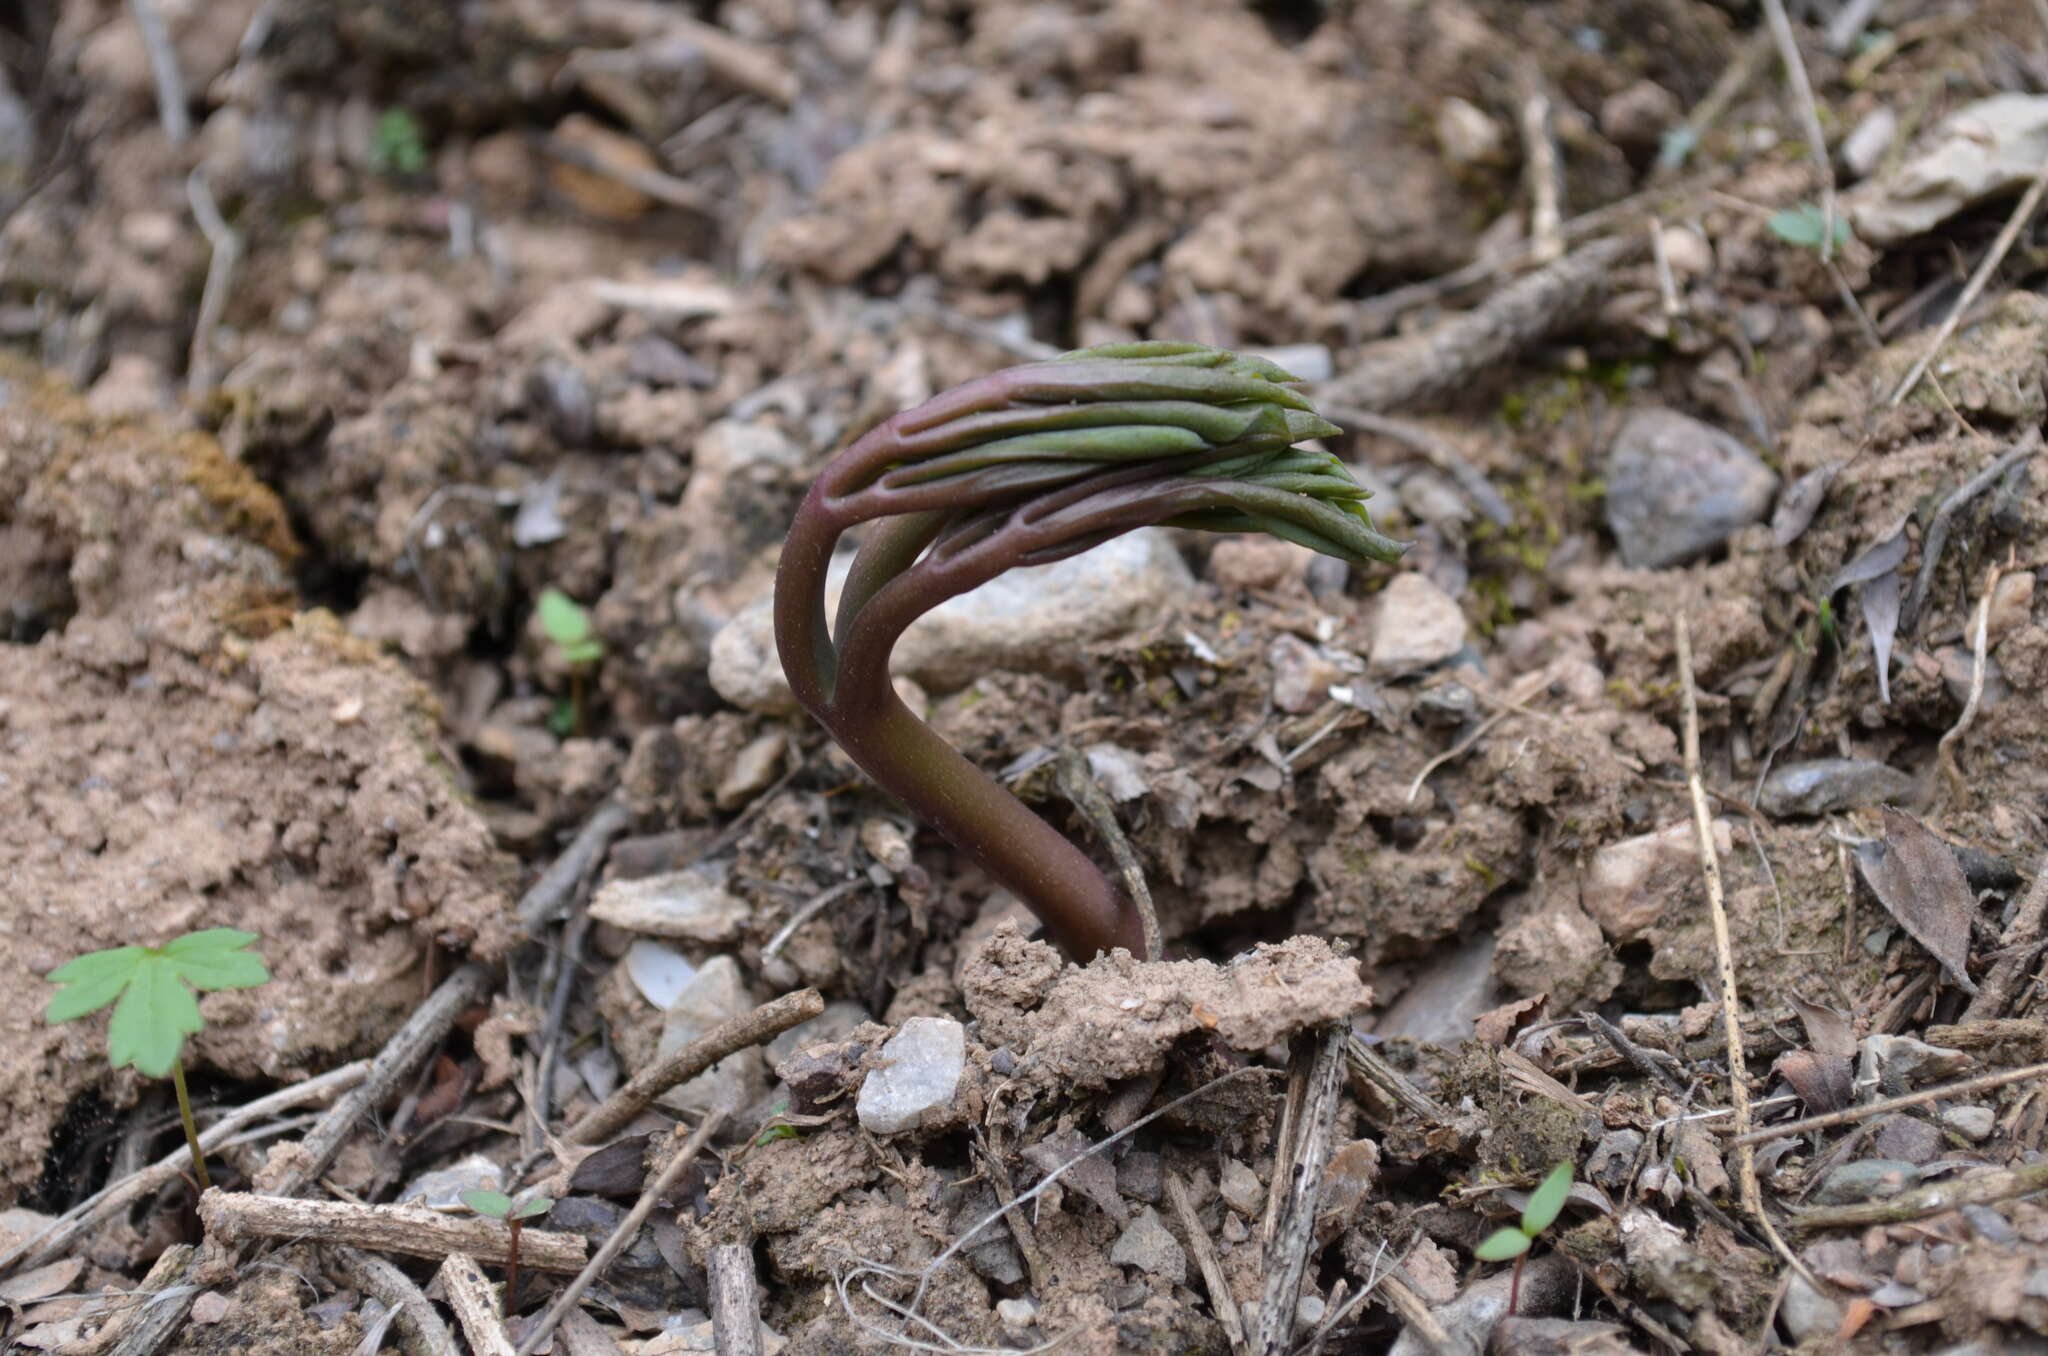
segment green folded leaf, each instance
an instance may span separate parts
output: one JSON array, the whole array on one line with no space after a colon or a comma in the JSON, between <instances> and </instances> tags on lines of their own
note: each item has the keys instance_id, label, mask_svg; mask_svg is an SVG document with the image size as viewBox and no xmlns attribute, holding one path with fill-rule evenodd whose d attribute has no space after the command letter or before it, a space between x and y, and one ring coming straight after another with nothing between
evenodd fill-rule
<instances>
[{"instance_id":1,"label":"green folded leaf","mask_svg":"<svg viewBox=\"0 0 2048 1356\"><path fill-rule=\"evenodd\" d=\"M1474 1256L1479 1260L1489 1262L1508 1261L1528 1251L1531 1245L1531 1238L1519 1230L1511 1227L1503 1227L1481 1242L1474 1250Z\"/></svg>"},{"instance_id":2,"label":"green folded leaf","mask_svg":"<svg viewBox=\"0 0 2048 1356\"><path fill-rule=\"evenodd\" d=\"M1554 1167L1532 1195L1524 1211L1522 1222L1522 1230L1531 1237L1539 1235L1555 1221L1568 1197L1573 1178L1573 1168L1571 1162L1563 1162Z\"/></svg>"}]
</instances>

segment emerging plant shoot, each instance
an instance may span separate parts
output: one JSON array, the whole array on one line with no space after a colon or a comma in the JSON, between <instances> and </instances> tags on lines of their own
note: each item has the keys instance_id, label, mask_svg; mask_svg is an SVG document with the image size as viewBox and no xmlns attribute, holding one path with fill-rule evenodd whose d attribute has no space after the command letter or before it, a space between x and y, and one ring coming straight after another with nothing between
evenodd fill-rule
<instances>
[{"instance_id":1,"label":"emerging plant shoot","mask_svg":"<svg viewBox=\"0 0 2048 1356\"><path fill-rule=\"evenodd\" d=\"M774 630L782 663L798 699L884 790L899 798L1032 908L1067 954L1081 961L1120 946L1143 956L1143 930L1136 908L1084 853L939 738L896 698L887 667L893 645L917 616L1011 569L1060 561L1133 529L1156 525L1266 532L1354 563L1395 561L1406 548L1375 531L1362 504L1367 494L1334 456L1294 445L1338 432L1286 384L1297 380L1269 361L1189 344L1147 342L1105 346L1013 368L961 385L878 425L827 463L797 514L777 572ZM867 523L830 627L826 619L827 572L841 534Z\"/></svg>"}]
</instances>

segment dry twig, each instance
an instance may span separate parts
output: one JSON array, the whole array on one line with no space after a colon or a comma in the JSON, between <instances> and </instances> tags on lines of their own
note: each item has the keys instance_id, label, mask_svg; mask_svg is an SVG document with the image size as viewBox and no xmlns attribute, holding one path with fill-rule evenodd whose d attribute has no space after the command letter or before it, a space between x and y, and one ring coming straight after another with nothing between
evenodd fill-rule
<instances>
[{"instance_id":1,"label":"dry twig","mask_svg":"<svg viewBox=\"0 0 2048 1356\"><path fill-rule=\"evenodd\" d=\"M475 1258L460 1252L451 1252L436 1272L474 1356L513 1356L513 1350L498 1312L495 1293Z\"/></svg>"},{"instance_id":2,"label":"dry twig","mask_svg":"<svg viewBox=\"0 0 2048 1356\"><path fill-rule=\"evenodd\" d=\"M324 1248L328 1269L347 1285L379 1301L396 1314L396 1324L401 1341L410 1356L461 1356L451 1332L421 1290L395 1264L352 1247Z\"/></svg>"},{"instance_id":3,"label":"dry twig","mask_svg":"<svg viewBox=\"0 0 2048 1356\"><path fill-rule=\"evenodd\" d=\"M1835 1227L1857 1227L1904 1222L1937 1214L1965 1205L1984 1205L2048 1189L2048 1158L2011 1169L1995 1170L1968 1177L1928 1185L1880 1200L1809 1210L1794 1216L1794 1225L1802 1230Z\"/></svg>"},{"instance_id":4,"label":"dry twig","mask_svg":"<svg viewBox=\"0 0 2048 1356\"><path fill-rule=\"evenodd\" d=\"M1330 1154L1349 1024L1335 1023L1297 1038L1279 1150L1268 1200L1263 1290L1251 1346L1261 1356L1284 1356L1292 1344L1302 1281L1314 1245L1317 1201Z\"/></svg>"},{"instance_id":5,"label":"dry twig","mask_svg":"<svg viewBox=\"0 0 2048 1356\"><path fill-rule=\"evenodd\" d=\"M1982 697L1986 664L1986 647L1989 612L2001 573L2000 567L1994 563L1989 569L1975 617L1972 647L1973 661L1971 682L1966 702L1957 720L1939 739L1937 749L1937 762L1948 783L1951 793L1960 799L1968 792L1954 756L1954 748L1973 723Z\"/></svg>"},{"instance_id":6,"label":"dry twig","mask_svg":"<svg viewBox=\"0 0 2048 1356\"><path fill-rule=\"evenodd\" d=\"M1964 1023L1984 1021L2002 1017L2028 974L2043 937L2044 919L2048 919L2048 856L2037 864L2036 878L2000 941L1998 959L1959 1020Z\"/></svg>"},{"instance_id":7,"label":"dry twig","mask_svg":"<svg viewBox=\"0 0 2048 1356\"><path fill-rule=\"evenodd\" d=\"M1792 90L1795 104L1821 184L1822 235L1819 247L1819 256L1823 264L1831 263L1838 210L1834 175L1812 88L1789 19L1783 0L1764 0L1764 8L1771 35Z\"/></svg>"},{"instance_id":8,"label":"dry twig","mask_svg":"<svg viewBox=\"0 0 2048 1356\"><path fill-rule=\"evenodd\" d=\"M708 1113L606 1240L523 1339L515 1356L532 1356L578 1302L587 1288L633 1239L654 1208L687 1170L729 1114L729 1108L721 1106Z\"/></svg>"},{"instance_id":9,"label":"dry twig","mask_svg":"<svg viewBox=\"0 0 2048 1356\"><path fill-rule=\"evenodd\" d=\"M1169 1171L1164 1174L1163 1185L1169 1205L1185 1234L1208 1293L1212 1311L1223 1329L1233 1352L1247 1351L1247 1341L1240 1313L1231 1292L1213 1241L1197 1217L1185 1187L1177 1175Z\"/></svg>"},{"instance_id":10,"label":"dry twig","mask_svg":"<svg viewBox=\"0 0 2048 1356\"><path fill-rule=\"evenodd\" d=\"M510 1231L500 1222L476 1216L457 1216L414 1205L365 1205L341 1201L299 1200L213 1188L202 1195L198 1209L208 1233L223 1243L236 1243L246 1239L299 1237L439 1260L452 1252L465 1252L493 1264L509 1261ZM573 1272L585 1263L585 1242L579 1235L525 1228L520 1235L521 1264L553 1272Z\"/></svg>"},{"instance_id":11,"label":"dry twig","mask_svg":"<svg viewBox=\"0 0 2048 1356\"><path fill-rule=\"evenodd\" d=\"M1944 1085L1920 1089L1914 1092L1784 1124L1748 1131L1730 1142L1736 1147L1745 1147L1763 1142L1851 1123L1935 1101L1963 1097L2033 1078L2048 1076L2048 1062L2003 1070Z\"/></svg>"},{"instance_id":12,"label":"dry twig","mask_svg":"<svg viewBox=\"0 0 2048 1356\"><path fill-rule=\"evenodd\" d=\"M712 1249L708 1268L714 1341L717 1356L761 1356L762 1350L759 1315L759 1299L751 1247L741 1244L720 1244Z\"/></svg>"},{"instance_id":13,"label":"dry twig","mask_svg":"<svg viewBox=\"0 0 2048 1356\"><path fill-rule=\"evenodd\" d=\"M2042 436L2039 427L2030 426L2012 447L1946 497L1938 507L1928 526L1921 548L1921 563L1900 614L1899 628L1900 634L1911 635L1916 631L1919 616L1945 548L1955 515L1970 502L1989 489L2019 464L2041 450Z\"/></svg>"},{"instance_id":14,"label":"dry twig","mask_svg":"<svg viewBox=\"0 0 2048 1356\"><path fill-rule=\"evenodd\" d=\"M210 392L216 383L211 344L226 302L241 250L241 239L222 217L201 168L195 168L187 178L188 201L195 219L210 246L210 258L188 351L187 392L195 396Z\"/></svg>"},{"instance_id":15,"label":"dry twig","mask_svg":"<svg viewBox=\"0 0 2048 1356\"><path fill-rule=\"evenodd\" d=\"M128 7L141 36L155 89L161 123L167 140L173 148L181 147L190 139L191 127L182 74L167 26L151 0L128 0Z\"/></svg>"},{"instance_id":16,"label":"dry twig","mask_svg":"<svg viewBox=\"0 0 2048 1356\"><path fill-rule=\"evenodd\" d=\"M809 988L782 996L725 1023L648 1066L606 1100L575 1123L562 1138L569 1145L594 1145L622 1128L662 1094L736 1052L773 1039L777 1034L819 1015L825 1006L817 989Z\"/></svg>"}]
</instances>

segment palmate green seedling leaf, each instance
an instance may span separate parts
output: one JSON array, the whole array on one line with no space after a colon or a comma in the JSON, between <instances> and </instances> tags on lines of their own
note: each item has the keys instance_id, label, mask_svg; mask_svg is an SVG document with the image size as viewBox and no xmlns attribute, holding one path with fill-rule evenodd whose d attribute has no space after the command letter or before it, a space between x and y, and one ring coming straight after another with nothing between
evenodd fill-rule
<instances>
[{"instance_id":1,"label":"palmate green seedling leaf","mask_svg":"<svg viewBox=\"0 0 2048 1356\"><path fill-rule=\"evenodd\" d=\"M1531 1245L1531 1237L1514 1227L1503 1227L1481 1242L1474 1250L1474 1256L1480 1261L1495 1262L1511 1260L1527 1252Z\"/></svg>"},{"instance_id":2,"label":"palmate green seedling leaf","mask_svg":"<svg viewBox=\"0 0 2048 1356\"><path fill-rule=\"evenodd\" d=\"M504 1220L512 1212L513 1203L510 1197L501 1192L470 1188L459 1193L461 1200L477 1215Z\"/></svg>"},{"instance_id":3,"label":"palmate green seedling leaf","mask_svg":"<svg viewBox=\"0 0 2048 1356\"><path fill-rule=\"evenodd\" d=\"M116 1002L108 1033L108 1056L112 1068L132 1066L149 1077L165 1077L177 1060L185 1038L204 1027L193 992L255 987L271 977L260 957L244 949L257 940L256 934L223 927L187 934L159 948L128 946L83 955L51 972L47 979L63 986L46 1007L45 1020L53 1024L73 1020Z\"/></svg>"},{"instance_id":4,"label":"palmate green seedling leaf","mask_svg":"<svg viewBox=\"0 0 2048 1356\"><path fill-rule=\"evenodd\" d=\"M1565 1161L1554 1168L1531 1196L1522 1218L1522 1232L1532 1239L1539 1235L1555 1221L1569 1194L1573 1176L1572 1165Z\"/></svg>"}]
</instances>

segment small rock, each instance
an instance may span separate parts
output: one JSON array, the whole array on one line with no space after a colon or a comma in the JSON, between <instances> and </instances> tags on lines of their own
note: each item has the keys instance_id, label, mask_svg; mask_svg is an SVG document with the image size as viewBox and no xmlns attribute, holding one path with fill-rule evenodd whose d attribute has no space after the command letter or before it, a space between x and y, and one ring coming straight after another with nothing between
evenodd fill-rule
<instances>
[{"instance_id":1,"label":"small rock","mask_svg":"<svg viewBox=\"0 0 2048 1356\"><path fill-rule=\"evenodd\" d=\"M1501 164L1505 161L1506 134L1498 122L1469 101L1453 96L1445 99L1439 107L1435 125L1436 138L1447 160L1456 166L1464 167Z\"/></svg>"},{"instance_id":2,"label":"small rock","mask_svg":"<svg viewBox=\"0 0 2048 1356\"><path fill-rule=\"evenodd\" d=\"M798 1115L816 1115L832 1110L851 1082L860 1058L866 1054L865 1047L852 1041L812 1046L789 1055L777 1064L776 1071L789 1091L791 1112Z\"/></svg>"},{"instance_id":3,"label":"small rock","mask_svg":"<svg viewBox=\"0 0 2048 1356\"><path fill-rule=\"evenodd\" d=\"M593 441L595 434L595 413L588 380L580 368L560 358L547 358L535 365L527 377L527 397L540 412L549 431L558 442L567 447L585 447Z\"/></svg>"},{"instance_id":4,"label":"small rock","mask_svg":"<svg viewBox=\"0 0 2048 1356\"><path fill-rule=\"evenodd\" d=\"M1998 194L2020 190L2048 157L2048 95L2001 94L1975 101L1946 116L1923 144L1927 147L1886 177L1865 183L1844 198L1844 206L1858 238L1879 246L1889 246L1926 232L1970 206Z\"/></svg>"},{"instance_id":5,"label":"small rock","mask_svg":"<svg viewBox=\"0 0 2048 1356\"><path fill-rule=\"evenodd\" d=\"M747 803L774 782L779 773L788 744L787 732L777 725L756 736L740 749L715 792L716 805L722 810L733 810Z\"/></svg>"},{"instance_id":6,"label":"small rock","mask_svg":"<svg viewBox=\"0 0 2048 1356\"><path fill-rule=\"evenodd\" d=\"M1111 1249L1110 1260L1118 1265L1133 1266L1176 1284L1185 1282L1186 1258L1183 1248L1166 1227L1157 1211L1148 1207L1137 1214L1125 1228Z\"/></svg>"},{"instance_id":7,"label":"small rock","mask_svg":"<svg viewBox=\"0 0 2048 1356\"><path fill-rule=\"evenodd\" d=\"M698 870L690 869L629 880L612 879L599 888L589 907L590 917L645 936L690 940L710 944L724 944L736 939L753 912L746 902L726 892L720 884Z\"/></svg>"},{"instance_id":8,"label":"small rock","mask_svg":"<svg viewBox=\"0 0 2048 1356\"><path fill-rule=\"evenodd\" d=\"M1995 588L1986 623L1987 642L1994 646L2007 635L2030 623L2035 589L2035 574L2031 571L2016 571L2001 576Z\"/></svg>"},{"instance_id":9,"label":"small rock","mask_svg":"<svg viewBox=\"0 0 2048 1356\"><path fill-rule=\"evenodd\" d=\"M1011 571L931 611L910 627L892 654L891 671L909 674L931 689L952 692L990 671L1043 672L1072 664L1084 644L1117 636L1169 614L1195 593L1195 582L1166 531L1151 528L1118 537L1086 553L1055 564ZM723 698L742 709L790 714L797 709L773 646L772 600L764 594L718 631L711 648L710 681ZM835 558L828 584L827 613L832 613L850 556Z\"/></svg>"},{"instance_id":10,"label":"small rock","mask_svg":"<svg viewBox=\"0 0 2048 1356\"><path fill-rule=\"evenodd\" d=\"M1811 1339L1831 1340L1839 1331L1843 1317L1842 1309L1835 1301L1816 1290L1796 1273L1792 1273L1781 1307L1780 1313L1794 1341L1802 1344Z\"/></svg>"},{"instance_id":11,"label":"small rock","mask_svg":"<svg viewBox=\"0 0 2048 1356\"><path fill-rule=\"evenodd\" d=\"M1023 1333L1035 1324L1038 1314L1038 1303L1029 1297L998 1300L995 1309L998 1319L1006 1332L1014 1335Z\"/></svg>"},{"instance_id":12,"label":"small rock","mask_svg":"<svg viewBox=\"0 0 2048 1356\"><path fill-rule=\"evenodd\" d=\"M1779 766L1766 779L1758 797L1759 808L1772 817L1817 816L1854 808L1866 808L1904 799L1913 792L1914 780L1907 774L1874 760L1829 758Z\"/></svg>"},{"instance_id":13,"label":"small rock","mask_svg":"<svg viewBox=\"0 0 2048 1356\"><path fill-rule=\"evenodd\" d=\"M1982 1143L1990 1137L1995 1127L1995 1115L1989 1107L1967 1105L1953 1107L1943 1112L1941 1118L1943 1124L1972 1143Z\"/></svg>"},{"instance_id":14,"label":"small rock","mask_svg":"<svg viewBox=\"0 0 2048 1356\"><path fill-rule=\"evenodd\" d=\"M1116 744L1104 742L1091 745L1084 751L1090 772L1112 800L1121 803L1143 797L1150 790L1142 759L1132 751Z\"/></svg>"},{"instance_id":15,"label":"small rock","mask_svg":"<svg viewBox=\"0 0 2048 1356\"><path fill-rule=\"evenodd\" d=\"M112 356L106 370L87 392L86 403L94 414L109 417L133 416L172 408L175 402L168 379L158 364L146 355L123 353Z\"/></svg>"},{"instance_id":16,"label":"small rock","mask_svg":"<svg viewBox=\"0 0 2048 1356\"><path fill-rule=\"evenodd\" d=\"M1321 655L1316 648L1292 634L1281 634L1269 645L1267 658L1272 670L1272 696L1275 707L1291 714L1299 714L1318 709L1327 697L1330 685L1343 677L1341 671Z\"/></svg>"},{"instance_id":17,"label":"small rock","mask_svg":"<svg viewBox=\"0 0 2048 1356\"><path fill-rule=\"evenodd\" d=\"M1397 574L1381 594L1369 659L1369 670L1382 676L1416 672L1447 660L1463 649L1466 638L1466 619L1457 602L1426 576L1412 571Z\"/></svg>"},{"instance_id":18,"label":"small rock","mask_svg":"<svg viewBox=\"0 0 2048 1356\"><path fill-rule=\"evenodd\" d=\"M460 1193L471 1190L498 1191L504 1190L504 1168L481 1154L473 1154L444 1169L421 1174L404 1187L397 1198L400 1203L418 1204L435 1210L467 1210Z\"/></svg>"},{"instance_id":19,"label":"small rock","mask_svg":"<svg viewBox=\"0 0 2048 1356\"><path fill-rule=\"evenodd\" d=\"M1841 1165L1829 1173L1813 1195L1817 1203L1825 1205L1850 1204L1892 1197L1918 1183L1917 1165L1899 1160L1869 1159Z\"/></svg>"},{"instance_id":20,"label":"small rock","mask_svg":"<svg viewBox=\"0 0 2048 1356\"><path fill-rule=\"evenodd\" d=\"M610 129L585 114L575 113L564 118L554 129L553 139L572 150L580 152L612 172L603 174L560 159L550 162L549 175L552 186L581 211L607 221L632 221L655 207L655 199L624 180L636 174L656 171L660 168L652 151L633 137Z\"/></svg>"},{"instance_id":21,"label":"small rock","mask_svg":"<svg viewBox=\"0 0 2048 1356\"><path fill-rule=\"evenodd\" d=\"M1880 105L1862 118L1836 148L1841 165L1855 178L1865 178L1876 170L1890 147L1898 127L1898 115L1889 105Z\"/></svg>"},{"instance_id":22,"label":"small rock","mask_svg":"<svg viewBox=\"0 0 2048 1356\"><path fill-rule=\"evenodd\" d=\"M1684 117L1684 109L1676 95L1662 85L1647 79L1639 79L1606 97L1599 110L1599 123L1602 134L1625 150L1641 153L1657 149L1666 130Z\"/></svg>"},{"instance_id":23,"label":"small rock","mask_svg":"<svg viewBox=\"0 0 2048 1356\"><path fill-rule=\"evenodd\" d=\"M1919 1165L1929 1163L1939 1156L1944 1146L1940 1131L1928 1122L1906 1114L1894 1114L1884 1118L1879 1124L1871 1143L1871 1150L1883 1158Z\"/></svg>"},{"instance_id":24,"label":"small rock","mask_svg":"<svg viewBox=\"0 0 2048 1356\"><path fill-rule=\"evenodd\" d=\"M1462 682L1445 682L1433 685L1418 693L1411 712L1418 724L1430 729L1451 730L1462 728L1478 714L1478 700L1472 689Z\"/></svg>"},{"instance_id":25,"label":"small rock","mask_svg":"<svg viewBox=\"0 0 2048 1356\"><path fill-rule=\"evenodd\" d=\"M1912 1036L1875 1033L1860 1042L1856 1086L1859 1095L1896 1095L1963 1077L1975 1070L1976 1060L1961 1050L1929 1044Z\"/></svg>"},{"instance_id":26,"label":"small rock","mask_svg":"<svg viewBox=\"0 0 2048 1356\"><path fill-rule=\"evenodd\" d=\"M637 940L632 943L622 960L628 978L647 1001L658 1009L666 1010L684 990L696 974L696 967L672 947L645 940Z\"/></svg>"},{"instance_id":27,"label":"small rock","mask_svg":"<svg viewBox=\"0 0 2048 1356\"><path fill-rule=\"evenodd\" d=\"M1207 566L1208 579L1226 593L1272 591L1301 580L1311 560L1319 557L1307 548L1274 538L1247 535L1226 537L1211 549Z\"/></svg>"},{"instance_id":28,"label":"small rock","mask_svg":"<svg viewBox=\"0 0 2048 1356\"><path fill-rule=\"evenodd\" d=\"M1763 519L1779 485L1777 475L1742 443L1719 429L1673 411L1651 408L1633 412L1617 433L1608 458L1606 474L1606 517L1627 566L1634 569L1661 569L1680 564L1714 548L1740 528Z\"/></svg>"},{"instance_id":29,"label":"small rock","mask_svg":"<svg viewBox=\"0 0 2048 1356\"><path fill-rule=\"evenodd\" d=\"M1263 1205L1265 1190L1254 1172L1242 1162L1233 1158L1225 1158L1220 1172L1219 1195L1229 1207L1249 1219L1257 1217Z\"/></svg>"},{"instance_id":30,"label":"small rock","mask_svg":"<svg viewBox=\"0 0 2048 1356\"><path fill-rule=\"evenodd\" d=\"M1619 1191L1633 1175L1636 1158L1645 1140L1642 1132L1627 1127L1606 1133L1597 1143L1587 1161L1585 1173L1586 1180L1610 1192Z\"/></svg>"},{"instance_id":31,"label":"small rock","mask_svg":"<svg viewBox=\"0 0 2048 1356\"><path fill-rule=\"evenodd\" d=\"M1703 235L1688 227L1672 225L1661 228L1660 237L1666 257L1674 274L1682 278L1704 277L1713 271L1714 257L1712 248Z\"/></svg>"},{"instance_id":32,"label":"small rock","mask_svg":"<svg viewBox=\"0 0 2048 1356\"><path fill-rule=\"evenodd\" d=\"M1976 677L1974 652L1959 645L1941 647L1935 654L1944 684L1951 698L1960 705L1967 705ZM1980 711L1989 710L2008 698L2012 691L1995 656L1986 655L1979 704Z\"/></svg>"},{"instance_id":33,"label":"small rock","mask_svg":"<svg viewBox=\"0 0 2048 1356\"><path fill-rule=\"evenodd\" d=\"M649 333L639 337L628 347L627 374L635 380L661 387L679 386L708 387L715 383L718 373L707 364L692 357L665 336Z\"/></svg>"},{"instance_id":34,"label":"small rock","mask_svg":"<svg viewBox=\"0 0 2048 1356\"><path fill-rule=\"evenodd\" d=\"M754 1005L733 957L722 955L711 958L667 1008L657 1052L662 1057L674 1052L725 1022L750 1011ZM660 1097L660 1104L690 1116L702 1115L723 1103L747 1105L760 1078L764 1060L758 1049L747 1049L733 1055Z\"/></svg>"},{"instance_id":35,"label":"small rock","mask_svg":"<svg viewBox=\"0 0 2048 1356\"><path fill-rule=\"evenodd\" d=\"M1585 868L1580 887L1580 905L1601 927L1609 942L1623 943L1640 937L1663 918L1668 908L1688 906L1700 868L1696 832L1691 822L1680 822L1649 834L1615 842L1596 851ZM1714 833L1717 855L1725 856L1732 851L1732 837L1725 822L1715 821Z\"/></svg>"},{"instance_id":36,"label":"small rock","mask_svg":"<svg viewBox=\"0 0 2048 1356\"><path fill-rule=\"evenodd\" d=\"M874 1134L893 1134L945 1119L965 1068L965 1030L959 1022L944 1018L915 1017L908 1019L879 1052L884 1063L863 1080L856 1106L860 1125Z\"/></svg>"},{"instance_id":37,"label":"small rock","mask_svg":"<svg viewBox=\"0 0 2048 1356\"><path fill-rule=\"evenodd\" d=\"M1133 1151L1116 1165L1116 1188L1123 1196L1155 1204L1160 1200L1163 1193L1163 1166L1159 1153L1147 1151Z\"/></svg>"},{"instance_id":38,"label":"small rock","mask_svg":"<svg viewBox=\"0 0 2048 1356\"><path fill-rule=\"evenodd\" d=\"M1386 1039L1406 1039L1451 1049L1472 1036L1475 1021L1500 1002L1500 989L1493 972L1493 961L1498 945L1498 936L1482 929L1471 939L1447 950L1439 950L1423 963L1409 985L1375 1022L1375 1034Z\"/></svg>"}]
</instances>

